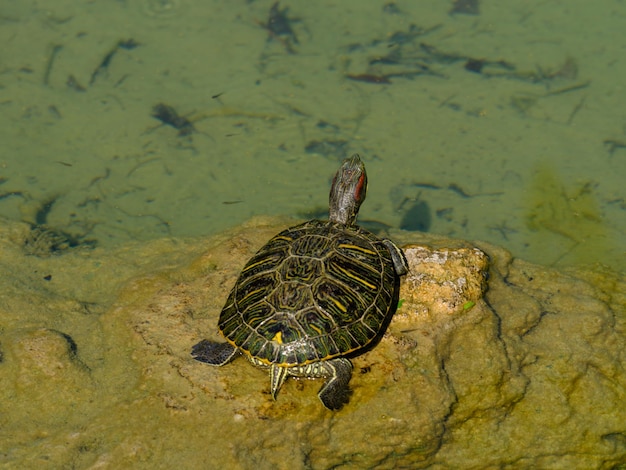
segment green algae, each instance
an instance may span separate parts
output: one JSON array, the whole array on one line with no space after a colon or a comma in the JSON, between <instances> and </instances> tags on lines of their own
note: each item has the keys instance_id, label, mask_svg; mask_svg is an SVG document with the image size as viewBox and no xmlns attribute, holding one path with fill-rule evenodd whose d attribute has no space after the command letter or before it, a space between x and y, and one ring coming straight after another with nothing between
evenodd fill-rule
<instances>
[{"instance_id":1,"label":"green algae","mask_svg":"<svg viewBox=\"0 0 626 470\"><path fill-rule=\"evenodd\" d=\"M276 402L268 395L267 376L242 360L216 370L192 360L189 348L202 337L217 338L217 316L240 268L259 246L286 225L257 222L211 239L154 241L107 252L100 250L41 258L24 255L18 235L27 236L28 227L0 226L0 266L14 266L10 276L0 276L0 286L5 294L0 311L0 346L4 359L0 365L1 465L10 468L214 468L264 468L397 467L487 468L522 462L527 467L565 468L575 458L579 462L569 468L602 468L625 461L626 453L619 436L626 433L622 399L626 394L626 379L619 362L626 342L623 309L626 292L623 275L604 270L563 273L516 260L494 247L484 249L492 260L509 260L493 265L486 300L459 301L452 315L447 299L433 293L418 271L439 272L440 288L449 288L450 269L437 263L443 253L458 253L459 241L437 240L438 256L427 247L434 239L419 240L424 262L412 265L412 278L403 285L404 303L378 347L354 360L351 402L336 414L324 409L317 398L318 381L289 380ZM94 308L87 312L78 308L88 292ZM54 273L49 282L32 275L41 272ZM98 265L100 276L88 275ZM429 307L414 308L421 299Z\"/></svg>"},{"instance_id":2,"label":"green algae","mask_svg":"<svg viewBox=\"0 0 626 470\"><path fill-rule=\"evenodd\" d=\"M595 190L597 184L589 180L565 185L555 168L546 163L542 163L535 169L525 197L526 212L525 217L525 224L529 231L528 237L536 252L549 265L573 264L582 265L593 263L600 259L606 259L608 253L616 250L612 238L613 234L611 228L603 216Z\"/></svg>"}]
</instances>

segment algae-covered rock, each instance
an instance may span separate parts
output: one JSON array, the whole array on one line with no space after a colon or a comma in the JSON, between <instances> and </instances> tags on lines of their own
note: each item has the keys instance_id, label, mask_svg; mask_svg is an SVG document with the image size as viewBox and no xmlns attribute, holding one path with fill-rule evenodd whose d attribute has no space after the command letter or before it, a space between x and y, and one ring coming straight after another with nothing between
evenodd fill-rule
<instances>
[{"instance_id":1,"label":"algae-covered rock","mask_svg":"<svg viewBox=\"0 0 626 470\"><path fill-rule=\"evenodd\" d=\"M244 226L208 240L166 241L130 246L111 252L70 253L39 259L26 259L9 237L0 235L0 264L17 272L0 280L7 295L0 306L1 440L9 445L0 453L0 465L30 468L372 468L615 468L626 461L626 376L624 372L626 283L623 276L604 269L557 271L518 260L499 248L413 234L394 234L394 239L404 243L411 270L402 283L401 305L378 347L354 359L351 402L338 412L327 411L318 401L319 380L289 379L275 402L271 397L266 373L241 360L216 369L191 359L190 347L203 337L219 339L216 318L245 260L286 224L258 218ZM65 276L75 280L73 287L57 281ZM52 273L52 281L41 281L38 273Z\"/></svg>"}]
</instances>

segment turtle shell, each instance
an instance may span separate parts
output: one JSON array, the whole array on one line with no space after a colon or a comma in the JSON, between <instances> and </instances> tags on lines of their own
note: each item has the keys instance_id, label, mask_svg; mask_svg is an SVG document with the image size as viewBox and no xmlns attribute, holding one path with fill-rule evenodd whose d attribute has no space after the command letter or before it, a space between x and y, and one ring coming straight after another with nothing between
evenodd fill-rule
<instances>
[{"instance_id":1,"label":"turtle shell","mask_svg":"<svg viewBox=\"0 0 626 470\"><path fill-rule=\"evenodd\" d=\"M287 367L305 364L353 354L373 346L384 332L397 307L399 291L399 282L389 250L377 236L357 226L348 226L326 221L313 220L284 231L275 236L250 259L243 269L220 315L219 328L227 341L252 358L265 364L276 364Z\"/></svg>"}]
</instances>

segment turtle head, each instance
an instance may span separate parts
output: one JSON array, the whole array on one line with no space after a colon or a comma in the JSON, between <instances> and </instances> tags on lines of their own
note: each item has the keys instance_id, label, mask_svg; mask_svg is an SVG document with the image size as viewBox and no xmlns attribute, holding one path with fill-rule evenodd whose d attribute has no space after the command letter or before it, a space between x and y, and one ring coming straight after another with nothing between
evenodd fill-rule
<instances>
[{"instance_id":1,"label":"turtle head","mask_svg":"<svg viewBox=\"0 0 626 470\"><path fill-rule=\"evenodd\" d=\"M331 222L339 223L345 225L353 225L356 221L359 208L366 196L367 184L367 176L364 165L357 153L352 156L345 159L334 177L330 192L329 203L329 218Z\"/></svg>"}]
</instances>

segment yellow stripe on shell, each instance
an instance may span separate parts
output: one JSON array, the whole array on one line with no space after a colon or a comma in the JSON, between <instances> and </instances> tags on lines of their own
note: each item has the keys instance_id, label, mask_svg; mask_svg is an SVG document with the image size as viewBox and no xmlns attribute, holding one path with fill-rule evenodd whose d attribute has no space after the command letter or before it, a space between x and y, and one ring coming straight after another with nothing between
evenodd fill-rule
<instances>
[{"instance_id":1,"label":"yellow stripe on shell","mask_svg":"<svg viewBox=\"0 0 626 470\"><path fill-rule=\"evenodd\" d=\"M371 255L376 255L377 253L376 252L363 247L351 244L338 244L337 247L340 248L345 248L354 250L362 252Z\"/></svg>"},{"instance_id":2,"label":"yellow stripe on shell","mask_svg":"<svg viewBox=\"0 0 626 470\"><path fill-rule=\"evenodd\" d=\"M242 272L246 272L246 271L251 269L264 263L271 259L270 257L266 256L260 259L255 263L247 265L242 269ZM279 240L285 241L290 243L293 242L293 238L285 236L276 236L270 241L273 242Z\"/></svg>"},{"instance_id":3,"label":"yellow stripe on shell","mask_svg":"<svg viewBox=\"0 0 626 470\"><path fill-rule=\"evenodd\" d=\"M268 261L268 258L266 257L259 260L255 263L247 265L242 269L242 273L246 271L256 267L265 263Z\"/></svg>"},{"instance_id":4,"label":"yellow stripe on shell","mask_svg":"<svg viewBox=\"0 0 626 470\"><path fill-rule=\"evenodd\" d=\"M312 324L307 325L312 329L316 331L319 335L322 335L324 332L319 328Z\"/></svg>"},{"instance_id":5,"label":"yellow stripe on shell","mask_svg":"<svg viewBox=\"0 0 626 470\"><path fill-rule=\"evenodd\" d=\"M239 305L240 304L244 302L250 297L264 290L265 289L257 289L247 293L243 298L238 300Z\"/></svg>"},{"instance_id":6,"label":"yellow stripe on shell","mask_svg":"<svg viewBox=\"0 0 626 470\"><path fill-rule=\"evenodd\" d=\"M343 313L347 312L346 306L342 304L338 299L332 297L328 299L334 303L336 307L340 309Z\"/></svg>"},{"instance_id":7,"label":"yellow stripe on shell","mask_svg":"<svg viewBox=\"0 0 626 470\"><path fill-rule=\"evenodd\" d=\"M376 286L357 276L352 272L337 266L336 268L347 276L356 281L360 283L366 287L372 290L376 290Z\"/></svg>"}]
</instances>

